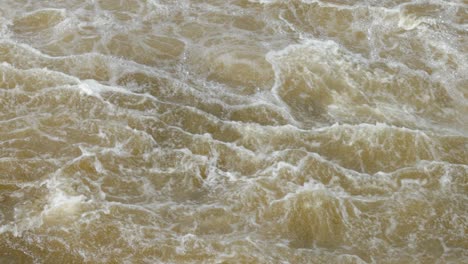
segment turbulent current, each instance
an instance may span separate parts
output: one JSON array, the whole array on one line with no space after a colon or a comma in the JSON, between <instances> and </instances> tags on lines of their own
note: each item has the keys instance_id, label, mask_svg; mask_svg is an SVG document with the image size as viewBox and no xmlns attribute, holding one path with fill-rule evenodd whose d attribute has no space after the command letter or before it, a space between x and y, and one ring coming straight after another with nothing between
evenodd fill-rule
<instances>
[{"instance_id":1,"label":"turbulent current","mask_svg":"<svg viewBox=\"0 0 468 264\"><path fill-rule=\"evenodd\" d=\"M468 0L44 0L0 0L0 263L468 263Z\"/></svg>"}]
</instances>

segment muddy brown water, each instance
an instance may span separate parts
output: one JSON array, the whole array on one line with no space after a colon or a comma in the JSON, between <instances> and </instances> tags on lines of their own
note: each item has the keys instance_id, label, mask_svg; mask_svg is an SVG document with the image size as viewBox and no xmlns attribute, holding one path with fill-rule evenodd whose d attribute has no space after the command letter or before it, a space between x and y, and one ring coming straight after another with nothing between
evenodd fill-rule
<instances>
[{"instance_id":1,"label":"muddy brown water","mask_svg":"<svg viewBox=\"0 0 468 264\"><path fill-rule=\"evenodd\" d=\"M288 0L179 0L73 0L51 1L1 0L0 17L0 263L468 263L468 47L468 2L453 0Z\"/></svg>"}]
</instances>

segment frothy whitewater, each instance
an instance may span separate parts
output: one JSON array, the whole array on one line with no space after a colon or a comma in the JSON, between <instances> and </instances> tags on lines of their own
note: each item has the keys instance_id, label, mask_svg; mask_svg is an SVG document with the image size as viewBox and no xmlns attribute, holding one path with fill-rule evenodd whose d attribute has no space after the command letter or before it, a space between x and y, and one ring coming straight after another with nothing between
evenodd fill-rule
<instances>
[{"instance_id":1,"label":"frothy whitewater","mask_svg":"<svg viewBox=\"0 0 468 264\"><path fill-rule=\"evenodd\" d=\"M0 263L468 263L468 13L468 1L462 0L42 0L0 0Z\"/></svg>"}]
</instances>

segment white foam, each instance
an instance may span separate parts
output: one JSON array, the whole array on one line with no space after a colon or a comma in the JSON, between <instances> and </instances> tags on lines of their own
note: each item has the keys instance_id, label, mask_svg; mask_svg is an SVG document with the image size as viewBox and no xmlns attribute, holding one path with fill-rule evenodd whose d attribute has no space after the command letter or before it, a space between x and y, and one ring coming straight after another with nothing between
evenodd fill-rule
<instances>
[{"instance_id":1,"label":"white foam","mask_svg":"<svg viewBox=\"0 0 468 264\"><path fill-rule=\"evenodd\" d=\"M80 204L85 201L86 197L83 195L72 195L61 189L67 186L67 183L65 179L60 179L58 175L54 175L51 179L46 180L45 184L49 190L49 194L47 199L47 203L44 209L43 214L46 216L51 216L53 215L57 217L64 216L71 216L76 213L79 208Z\"/></svg>"},{"instance_id":2,"label":"white foam","mask_svg":"<svg viewBox=\"0 0 468 264\"><path fill-rule=\"evenodd\" d=\"M81 83L78 86L78 87L83 95L84 94L91 96L100 97L100 92L102 91L101 86L100 84L93 80L86 80Z\"/></svg>"},{"instance_id":3,"label":"white foam","mask_svg":"<svg viewBox=\"0 0 468 264\"><path fill-rule=\"evenodd\" d=\"M60 190L56 190L49 198L49 202L46 208L46 214L52 213L56 213L59 211L64 214L69 215L73 214L79 209L79 204L85 201L85 196L81 195L75 196L69 195L64 192Z\"/></svg>"},{"instance_id":4,"label":"white foam","mask_svg":"<svg viewBox=\"0 0 468 264\"><path fill-rule=\"evenodd\" d=\"M437 21L433 19L425 17L418 17L414 15L405 15L401 13L400 14L399 16L398 27L402 28L406 30L411 30L415 29L419 27L420 30L424 30L424 28L420 27L423 24L433 25L437 24Z\"/></svg>"}]
</instances>

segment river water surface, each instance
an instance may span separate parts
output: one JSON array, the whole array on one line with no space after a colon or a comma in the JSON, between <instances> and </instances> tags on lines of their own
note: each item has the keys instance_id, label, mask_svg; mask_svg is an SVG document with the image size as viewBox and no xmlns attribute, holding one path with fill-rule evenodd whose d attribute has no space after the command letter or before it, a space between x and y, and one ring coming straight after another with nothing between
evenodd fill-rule
<instances>
[{"instance_id":1,"label":"river water surface","mask_svg":"<svg viewBox=\"0 0 468 264\"><path fill-rule=\"evenodd\" d=\"M461 0L42 0L0 0L0 263L468 263L468 1Z\"/></svg>"}]
</instances>

